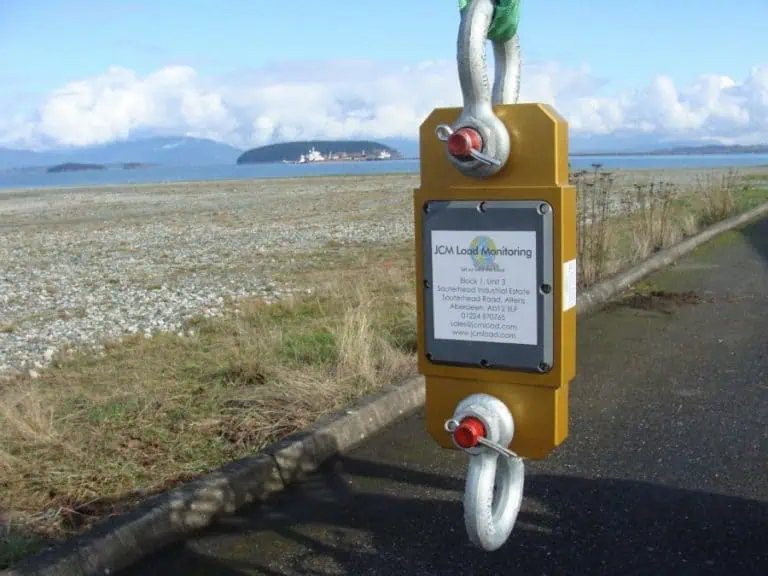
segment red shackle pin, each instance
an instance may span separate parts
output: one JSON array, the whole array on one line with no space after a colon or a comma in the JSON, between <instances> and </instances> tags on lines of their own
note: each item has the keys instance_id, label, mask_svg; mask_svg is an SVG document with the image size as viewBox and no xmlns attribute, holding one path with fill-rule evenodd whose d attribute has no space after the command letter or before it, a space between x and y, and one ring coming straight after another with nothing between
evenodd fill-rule
<instances>
[{"instance_id":1,"label":"red shackle pin","mask_svg":"<svg viewBox=\"0 0 768 576\"><path fill-rule=\"evenodd\" d=\"M486 430L484 425L479 419L472 417L467 417L459 423L453 432L454 439L461 448L467 449L472 448L480 444L480 440L486 436Z\"/></svg>"},{"instance_id":2,"label":"red shackle pin","mask_svg":"<svg viewBox=\"0 0 768 576\"><path fill-rule=\"evenodd\" d=\"M474 160L488 166L501 166L501 161L486 154L481 151L483 147L483 140L478 130L470 127L463 127L455 131L448 124L441 124L436 127L435 133L440 140L446 143L449 154L458 161L466 162Z\"/></svg>"},{"instance_id":3,"label":"red shackle pin","mask_svg":"<svg viewBox=\"0 0 768 576\"><path fill-rule=\"evenodd\" d=\"M452 133L448 138L447 145L450 154L457 158L466 159L471 159L473 150L478 151L482 150L482 138L478 131L468 127L464 127Z\"/></svg>"}]
</instances>

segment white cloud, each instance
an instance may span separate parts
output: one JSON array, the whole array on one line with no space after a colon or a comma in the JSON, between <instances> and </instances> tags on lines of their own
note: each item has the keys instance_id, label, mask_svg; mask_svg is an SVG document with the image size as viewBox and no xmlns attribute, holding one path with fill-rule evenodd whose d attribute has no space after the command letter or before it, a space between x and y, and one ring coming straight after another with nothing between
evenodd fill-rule
<instances>
[{"instance_id":1,"label":"white cloud","mask_svg":"<svg viewBox=\"0 0 768 576\"><path fill-rule=\"evenodd\" d=\"M436 107L461 105L461 98L454 61L444 61L399 65L362 61L280 63L220 78L202 76L187 66L166 67L143 77L125 68L110 68L102 76L75 81L51 93L29 114L5 105L0 120L0 144L35 148L47 144L74 146L102 143L140 133L182 134L210 138L246 147L287 139L359 137L416 137L419 123ZM691 86L678 86L670 77L658 76L647 86L632 92L610 95L600 94L606 83L587 68L567 68L551 63L533 63L524 65L521 100L546 102L555 106L568 118L573 134L608 134L618 131L656 134L661 138L714 139L746 143L768 141L768 66L754 68L744 80L714 75L704 76Z\"/></svg>"}]
</instances>

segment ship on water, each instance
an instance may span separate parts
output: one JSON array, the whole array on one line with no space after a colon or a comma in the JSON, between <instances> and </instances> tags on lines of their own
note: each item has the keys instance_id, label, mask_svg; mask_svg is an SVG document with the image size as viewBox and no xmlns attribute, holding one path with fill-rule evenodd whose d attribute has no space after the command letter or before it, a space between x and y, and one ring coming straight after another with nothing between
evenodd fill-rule
<instances>
[{"instance_id":1,"label":"ship on water","mask_svg":"<svg viewBox=\"0 0 768 576\"><path fill-rule=\"evenodd\" d=\"M299 163L316 162L321 162L327 159L318 151L313 147L308 151L307 155L302 154L297 162Z\"/></svg>"},{"instance_id":2,"label":"ship on water","mask_svg":"<svg viewBox=\"0 0 768 576\"><path fill-rule=\"evenodd\" d=\"M339 154L329 153L326 157L314 147L311 147L307 153L301 155L297 160L293 161L284 160L283 163L295 163L299 164L321 162L342 162L359 161L382 160L387 160L391 159L392 155L388 150L381 150L374 154L367 154L364 150L358 155L349 155L345 153Z\"/></svg>"}]
</instances>

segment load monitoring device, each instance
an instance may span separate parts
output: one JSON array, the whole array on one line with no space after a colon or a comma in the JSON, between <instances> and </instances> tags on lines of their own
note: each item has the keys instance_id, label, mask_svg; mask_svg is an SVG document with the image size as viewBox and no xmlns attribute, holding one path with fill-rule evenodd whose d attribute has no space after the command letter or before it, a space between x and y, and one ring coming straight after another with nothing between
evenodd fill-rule
<instances>
[{"instance_id":1,"label":"load monitoring device","mask_svg":"<svg viewBox=\"0 0 768 576\"><path fill-rule=\"evenodd\" d=\"M436 109L421 126L421 186L414 194L416 253L419 371L425 376L427 429L437 442L448 448L457 448L443 426L461 400L471 394L484 393L500 399L512 414L516 426L511 448L522 456L541 459L568 436L568 386L575 374L576 280L576 191L569 183L567 123L551 107L541 104L514 104L495 107L495 113L510 135L509 159L494 175L478 178L456 169L451 155L457 147L446 146L434 135L460 115L461 109Z\"/></svg>"}]
</instances>

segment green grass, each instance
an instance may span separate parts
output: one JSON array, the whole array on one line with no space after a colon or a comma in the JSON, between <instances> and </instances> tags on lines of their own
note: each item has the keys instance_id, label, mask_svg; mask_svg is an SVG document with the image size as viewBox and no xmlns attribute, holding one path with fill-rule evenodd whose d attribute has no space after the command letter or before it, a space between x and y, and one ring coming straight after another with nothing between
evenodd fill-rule
<instances>
[{"instance_id":1,"label":"green grass","mask_svg":"<svg viewBox=\"0 0 768 576\"><path fill-rule=\"evenodd\" d=\"M13 565L27 556L38 553L44 548L46 544L45 540L38 536L33 534L28 534L19 530L12 526L0 527L0 569L8 567Z\"/></svg>"},{"instance_id":2,"label":"green grass","mask_svg":"<svg viewBox=\"0 0 768 576\"><path fill-rule=\"evenodd\" d=\"M768 201L768 185L762 186L750 186L745 189L738 195L737 202L737 211L740 212L747 211L756 207Z\"/></svg>"}]
</instances>

